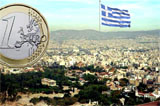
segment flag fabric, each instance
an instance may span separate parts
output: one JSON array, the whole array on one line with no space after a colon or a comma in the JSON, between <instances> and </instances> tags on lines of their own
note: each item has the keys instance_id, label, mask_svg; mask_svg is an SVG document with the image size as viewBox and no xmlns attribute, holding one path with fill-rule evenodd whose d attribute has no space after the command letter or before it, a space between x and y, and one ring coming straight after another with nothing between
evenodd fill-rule
<instances>
[{"instance_id":1,"label":"flag fabric","mask_svg":"<svg viewBox=\"0 0 160 106\"><path fill-rule=\"evenodd\" d=\"M129 15L128 10L123 10L116 8L112 8L107 6L106 8L105 5L101 4L101 16L102 14L101 21L102 25L114 27L130 27L131 22L130 19L130 13Z\"/></svg>"}]
</instances>

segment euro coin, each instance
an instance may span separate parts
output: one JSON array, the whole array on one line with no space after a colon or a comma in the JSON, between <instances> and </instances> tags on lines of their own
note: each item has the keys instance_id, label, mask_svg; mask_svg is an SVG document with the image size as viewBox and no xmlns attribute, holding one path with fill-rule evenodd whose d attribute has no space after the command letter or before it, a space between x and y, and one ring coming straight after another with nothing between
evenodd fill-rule
<instances>
[{"instance_id":1,"label":"euro coin","mask_svg":"<svg viewBox=\"0 0 160 106\"><path fill-rule=\"evenodd\" d=\"M0 63L9 67L19 68L22 67L31 66L37 62L43 56L46 51L49 41L49 29L47 23L45 19L40 13L39 11L32 7L27 5L21 4L11 4L0 8Z\"/></svg>"}]
</instances>

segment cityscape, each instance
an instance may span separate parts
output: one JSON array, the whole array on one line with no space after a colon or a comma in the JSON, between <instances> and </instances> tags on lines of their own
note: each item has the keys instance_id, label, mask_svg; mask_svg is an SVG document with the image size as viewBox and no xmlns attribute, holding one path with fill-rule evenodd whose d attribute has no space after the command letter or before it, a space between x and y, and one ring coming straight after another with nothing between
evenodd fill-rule
<instances>
[{"instance_id":1,"label":"cityscape","mask_svg":"<svg viewBox=\"0 0 160 106\"><path fill-rule=\"evenodd\" d=\"M65 31L59 30L60 31L51 32L51 38L49 46L46 53L40 61L32 67L29 67L17 69L10 68L0 65L0 73L1 71L0 80L0 105L5 106L69 106L131 106L136 105L143 106L143 104L151 103L150 106L156 106L160 105L160 37L159 30L152 31L130 32L121 32L107 33L95 31L85 30L76 31L72 30Z\"/></svg>"}]
</instances>

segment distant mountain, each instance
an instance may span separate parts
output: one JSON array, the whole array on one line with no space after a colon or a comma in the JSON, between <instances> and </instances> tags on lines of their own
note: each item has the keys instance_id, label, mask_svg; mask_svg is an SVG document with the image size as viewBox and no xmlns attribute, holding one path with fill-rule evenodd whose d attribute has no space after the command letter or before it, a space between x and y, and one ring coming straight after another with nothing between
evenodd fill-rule
<instances>
[{"instance_id":1,"label":"distant mountain","mask_svg":"<svg viewBox=\"0 0 160 106\"><path fill-rule=\"evenodd\" d=\"M102 40L114 38L120 38L125 39L130 38L135 39L136 37L143 36L160 36L160 30L156 30L144 31L128 31L112 32L101 32L94 30L60 30L56 31L52 31L51 34L51 40L61 41L66 40L74 39L77 40L81 39L92 40Z\"/></svg>"}]
</instances>

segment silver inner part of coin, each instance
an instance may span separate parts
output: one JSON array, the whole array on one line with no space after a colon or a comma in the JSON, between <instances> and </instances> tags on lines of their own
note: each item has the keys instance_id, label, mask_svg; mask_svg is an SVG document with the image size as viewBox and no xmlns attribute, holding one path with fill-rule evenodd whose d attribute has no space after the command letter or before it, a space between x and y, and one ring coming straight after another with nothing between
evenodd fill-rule
<instances>
[{"instance_id":1,"label":"silver inner part of coin","mask_svg":"<svg viewBox=\"0 0 160 106\"><path fill-rule=\"evenodd\" d=\"M41 40L40 31L39 25L37 23L32 17L24 13L12 13L10 14L9 14L0 19L0 54L1 54L6 57L12 59L21 60L19 59L24 59L31 56L35 52L39 45Z\"/></svg>"}]
</instances>

